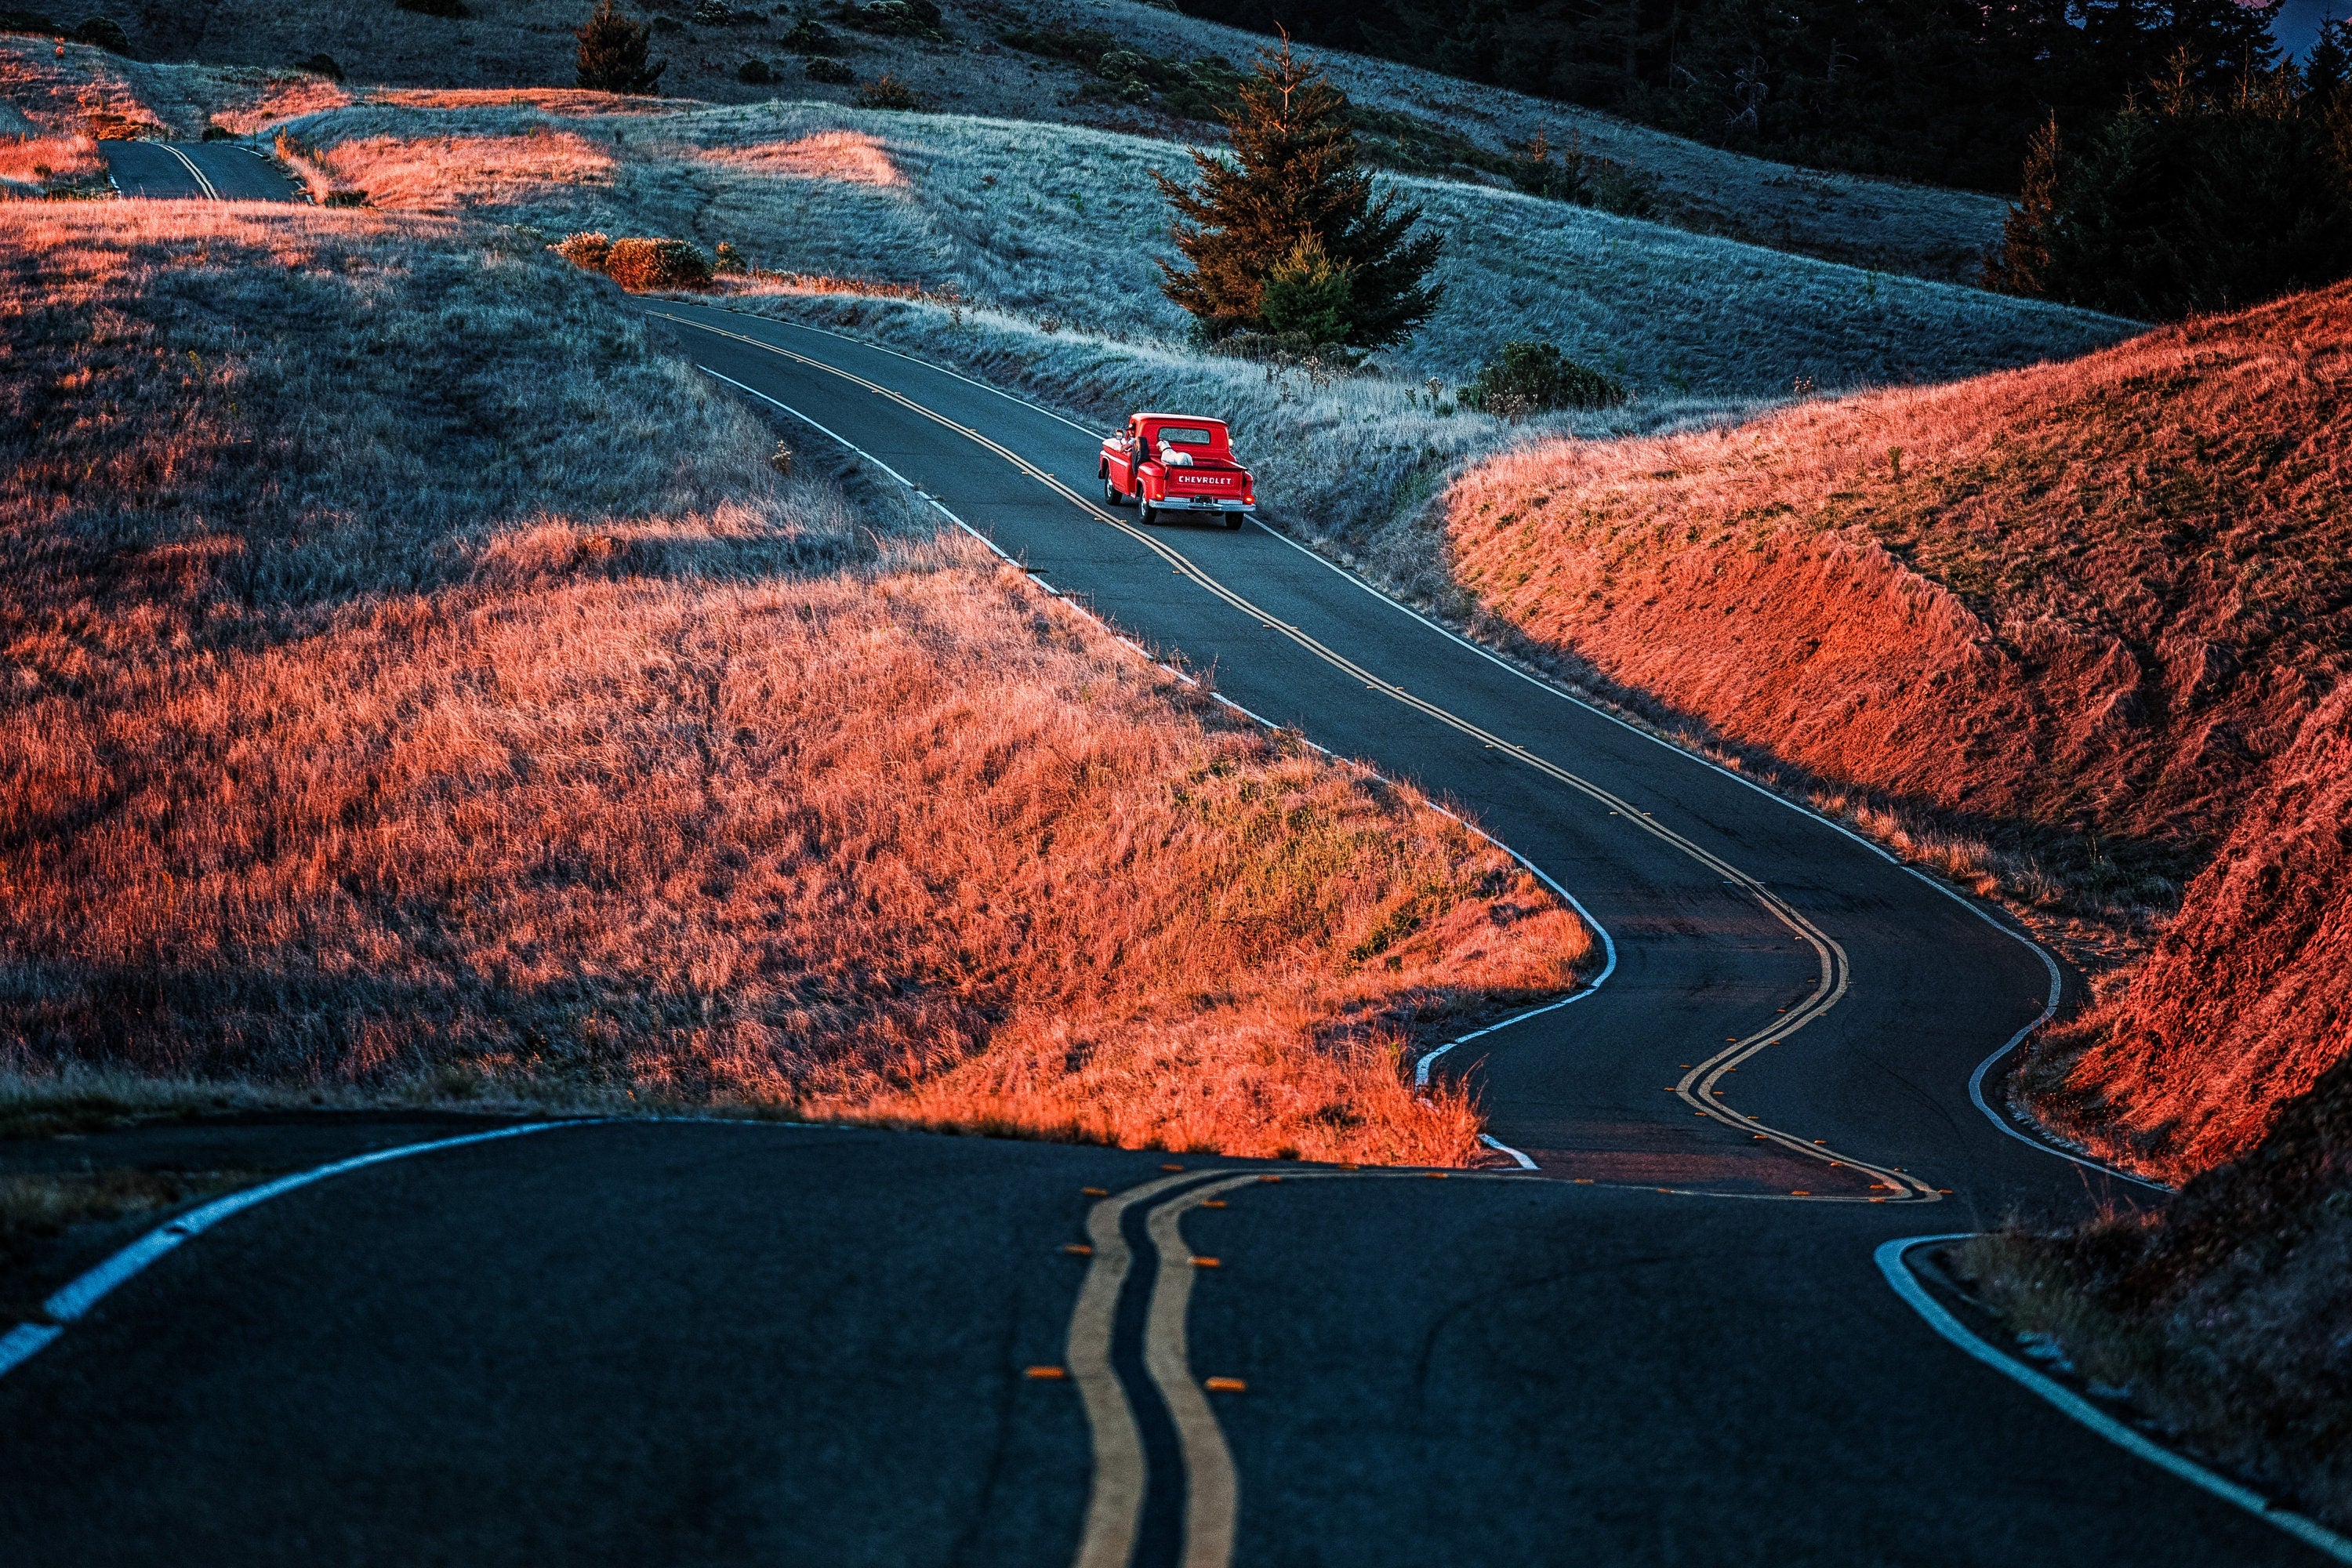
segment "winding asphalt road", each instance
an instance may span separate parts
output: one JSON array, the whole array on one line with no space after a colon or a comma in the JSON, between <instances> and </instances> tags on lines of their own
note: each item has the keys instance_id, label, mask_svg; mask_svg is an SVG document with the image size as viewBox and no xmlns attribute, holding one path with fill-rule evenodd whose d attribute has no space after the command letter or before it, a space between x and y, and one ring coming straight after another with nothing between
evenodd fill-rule
<instances>
[{"instance_id":1,"label":"winding asphalt road","mask_svg":"<svg viewBox=\"0 0 2352 1568\"><path fill-rule=\"evenodd\" d=\"M120 1563L1346 1564L1426 1563L2212 1564L2321 1561L2272 1526L2123 1452L1937 1338L1873 1267L1880 1243L2097 1201L2107 1180L1997 1126L1969 1098L1971 1074L2049 1004L2054 971L1993 917L1821 822L1528 679L1265 531L1139 527L1095 501L1094 436L957 377L835 336L698 307L661 304L686 352L806 441L810 421L908 479L1041 577L1149 644L1181 650L1235 703L1453 800L1576 897L1613 938L1616 969L1596 992L1460 1047L1437 1066L1475 1073L1497 1136L1538 1173L1383 1173L771 1125L602 1123L462 1144L331 1177L225 1219L82 1310L0 1386L0 1562Z\"/></svg>"},{"instance_id":2,"label":"winding asphalt road","mask_svg":"<svg viewBox=\"0 0 2352 1568\"><path fill-rule=\"evenodd\" d=\"M108 141L98 144L117 188L125 197L289 202L300 199L299 191L282 171L264 156L235 142L174 142L146 141Z\"/></svg>"}]
</instances>

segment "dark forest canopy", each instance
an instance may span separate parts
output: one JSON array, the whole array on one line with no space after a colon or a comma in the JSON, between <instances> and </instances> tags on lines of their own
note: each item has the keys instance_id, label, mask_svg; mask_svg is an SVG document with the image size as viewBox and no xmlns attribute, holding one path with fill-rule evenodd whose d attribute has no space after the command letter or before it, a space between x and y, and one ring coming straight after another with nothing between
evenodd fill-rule
<instances>
[{"instance_id":1,"label":"dark forest canopy","mask_svg":"<svg viewBox=\"0 0 2352 1568\"><path fill-rule=\"evenodd\" d=\"M1187 14L1265 33L1284 26L1296 39L1428 66L1452 75L1622 114L1675 132L1790 161L1993 191L2014 192L2030 138L2055 114L2062 125L2099 123L2184 48L2199 79L2218 84L2277 61L2269 25L2282 0L2249 5L2228 0L1179 0Z\"/></svg>"}]
</instances>

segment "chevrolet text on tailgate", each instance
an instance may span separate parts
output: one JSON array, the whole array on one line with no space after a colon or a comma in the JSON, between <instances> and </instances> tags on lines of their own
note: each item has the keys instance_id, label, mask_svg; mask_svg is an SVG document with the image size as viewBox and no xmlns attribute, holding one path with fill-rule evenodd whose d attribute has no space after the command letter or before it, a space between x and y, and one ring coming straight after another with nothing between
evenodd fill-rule
<instances>
[{"instance_id":1,"label":"chevrolet text on tailgate","mask_svg":"<svg viewBox=\"0 0 2352 1568\"><path fill-rule=\"evenodd\" d=\"M1227 529L1237 529L1255 502L1254 478L1234 458L1227 426L1222 420L1156 413L1132 415L1123 433L1105 438L1099 467L1107 504L1138 504L1143 522L1153 523L1167 512L1189 511L1222 514Z\"/></svg>"}]
</instances>

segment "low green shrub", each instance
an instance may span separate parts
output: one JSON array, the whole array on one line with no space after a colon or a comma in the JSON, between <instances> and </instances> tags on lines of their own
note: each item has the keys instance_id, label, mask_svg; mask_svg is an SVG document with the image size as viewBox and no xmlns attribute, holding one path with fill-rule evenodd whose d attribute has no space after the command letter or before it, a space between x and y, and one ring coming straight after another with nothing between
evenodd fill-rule
<instances>
[{"instance_id":1,"label":"low green shrub","mask_svg":"<svg viewBox=\"0 0 2352 1568\"><path fill-rule=\"evenodd\" d=\"M804 74L809 80L824 84L847 86L855 83L856 78L850 67L840 61L818 56L807 58L804 67Z\"/></svg>"},{"instance_id":2,"label":"low green shrub","mask_svg":"<svg viewBox=\"0 0 2352 1568\"><path fill-rule=\"evenodd\" d=\"M1259 311L1267 332L1278 338L1297 337L1311 345L1340 344L1348 334L1352 292L1352 268L1331 258L1319 237L1310 236L1297 243L1266 276Z\"/></svg>"},{"instance_id":3,"label":"low green shrub","mask_svg":"<svg viewBox=\"0 0 2352 1568\"><path fill-rule=\"evenodd\" d=\"M803 16L782 36L781 44L789 52L803 55L830 55L844 52L845 43L813 17Z\"/></svg>"},{"instance_id":4,"label":"low green shrub","mask_svg":"<svg viewBox=\"0 0 2352 1568\"><path fill-rule=\"evenodd\" d=\"M1461 390L1460 402L1465 406L1506 418L1560 409L1598 409L1622 405L1629 395L1622 384L1605 374L1570 360L1552 342L1511 341Z\"/></svg>"},{"instance_id":5,"label":"low green shrub","mask_svg":"<svg viewBox=\"0 0 2352 1568\"><path fill-rule=\"evenodd\" d=\"M129 55L130 43L126 33L120 24L109 17L99 16L86 20L72 35L76 40L120 55Z\"/></svg>"},{"instance_id":6,"label":"low green shrub","mask_svg":"<svg viewBox=\"0 0 2352 1568\"><path fill-rule=\"evenodd\" d=\"M1009 47L1076 65L1099 78L1080 87L1080 98L1148 105L1157 97L1167 113L1215 123L1240 107L1238 89L1245 77L1228 61L1213 55L1186 61L1141 52L1115 34L1097 28L1071 28L1057 24L1043 28L1013 27L999 33L999 41Z\"/></svg>"},{"instance_id":7,"label":"low green shrub","mask_svg":"<svg viewBox=\"0 0 2352 1568\"><path fill-rule=\"evenodd\" d=\"M744 85L763 86L772 83L774 79L773 73L767 61L754 58L743 62L737 73L739 81Z\"/></svg>"},{"instance_id":8,"label":"low green shrub","mask_svg":"<svg viewBox=\"0 0 2352 1568\"><path fill-rule=\"evenodd\" d=\"M926 37L944 41L945 35L941 28L942 14L934 0L874 0L862 5L856 0L845 0L837 14L842 23L856 29L886 36Z\"/></svg>"},{"instance_id":9,"label":"low green shrub","mask_svg":"<svg viewBox=\"0 0 2352 1568\"><path fill-rule=\"evenodd\" d=\"M397 8L415 14L448 19L462 19L470 14L463 0L394 0Z\"/></svg>"}]
</instances>

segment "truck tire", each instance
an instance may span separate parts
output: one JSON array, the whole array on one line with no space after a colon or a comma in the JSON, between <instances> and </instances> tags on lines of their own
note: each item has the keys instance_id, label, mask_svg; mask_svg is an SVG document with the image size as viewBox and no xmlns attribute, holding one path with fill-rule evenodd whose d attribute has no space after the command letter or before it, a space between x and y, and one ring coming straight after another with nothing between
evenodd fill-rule
<instances>
[{"instance_id":1,"label":"truck tire","mask_svg":"<svg viewBox=\"0 0 2352 1568\"><path fill-rule=\"evenodd\" d=\"M1138 500L1139 511L1139 521L1146 526L1155 526L1161 521L1159 510L1139 497Z\"/></svg>"},{"instance_id":2,"label":"truck tire","mask_svg":"<svg viewBox=\"0 0 2352 1568\"><path fill-rule=\"evenodd\" d=\"M1117 507L1125 504L1127 498L1117 487L1106 467L1102 473L1104 503L1108 506Z\"/></svg>"},{"instance_id":3,"label":"truck tire","mask_svg":"<svg viewBox=\"0 0 2352 1568\"><path fill-rule=\"evenodd\" d=\"M1244 519L1244 514L1240 512L1229 512L1225 515L1224 525L1228 531L1238 531L1242 528Z\"/></svg>"}]
</instances>

